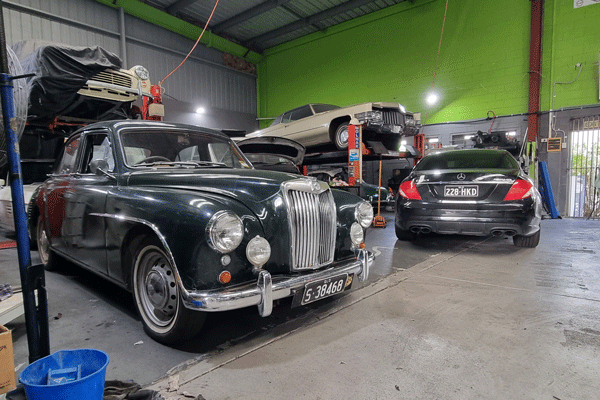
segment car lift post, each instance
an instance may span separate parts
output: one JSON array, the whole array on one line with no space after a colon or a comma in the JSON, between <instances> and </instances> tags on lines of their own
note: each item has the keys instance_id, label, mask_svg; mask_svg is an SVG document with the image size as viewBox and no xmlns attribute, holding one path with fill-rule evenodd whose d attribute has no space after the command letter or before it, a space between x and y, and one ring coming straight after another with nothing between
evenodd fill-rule
<instances>
[{"instance_id":1,"label":"car lift post","mask_svg":"<svg viewBox=\"0 0 600 400\"><path fill-rule=\"evenodd\" d=\"M355 186L360 185L362 178L362 151L361 147L362 141L362 125L358 124L358 121L352 120L348 127L348 182L350 186Z\"/></svg>"},{"instance_id":2,"label":"car lift post","mask_svg":"<svg viewBox=\"0 0 600 400\"><path fill-rule=\"evenodd\" d=\"M379 174L378 197L378 204L377 215L374 217L373 222L373 227L384 228L385 228L386 224L386 221L384 217L380 215L381 201L381 191L382 169L382 157L380 157L379 166Z\"/></svg>"},{"instance_id":3,"label":"car lift post","mask_svg":"<svg viewBox=\"0 0 600 400\"><path fill-rule=\"evenodd\" d=\"M23 76L11 76L9 70L4 27L3 8L0 3L0 85L3 119L3 126L6 138L7 154L16 234L19 266L23 298L30 363L48 355L50 350L49 339L47 296L45 286L44 270L42 265L31 266L30 247L24 199L19 150L18 136L11 126L14 122L15 117L13 91L13 80L23 78ZM37 289L37 306L35 293Z\"/></svg>"}]
</instances>

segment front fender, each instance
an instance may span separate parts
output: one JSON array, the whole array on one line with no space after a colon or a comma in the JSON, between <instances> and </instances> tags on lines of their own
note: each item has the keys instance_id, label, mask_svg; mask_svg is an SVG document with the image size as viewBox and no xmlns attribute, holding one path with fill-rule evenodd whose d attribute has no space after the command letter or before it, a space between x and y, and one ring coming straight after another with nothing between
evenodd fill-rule
<instances>
[{"instance_id":1,"label":"front fender","mask_svg":"<svg viewBox=\"0 0 600 400\"><path fill-rule=\"evenodd\" d=\"M131 267L123 257L123 249L131 232L141 223L161 235L167 252L171 255L185 288L189 290L210 289L220 286L217 280L219 274L225 269L221 262L222 254L209 246L206 234L206 226L215 213L222 210L232 211L242 219L245 232L243 241L238 248L229 254L231 261L227 268L236 279L243 280L252 277L251 266L246 259L245 252L246 245L250 239L258 235L264 236L264 232L257 216L240 202L223 196L182 190L145 188L119 190L108 197L105 215L107 219L107 231L110 235L107 239L108 259L114 262L108 269L112 271L119 271L124 280L129 276Z\"/></svg>"}]
</instances>

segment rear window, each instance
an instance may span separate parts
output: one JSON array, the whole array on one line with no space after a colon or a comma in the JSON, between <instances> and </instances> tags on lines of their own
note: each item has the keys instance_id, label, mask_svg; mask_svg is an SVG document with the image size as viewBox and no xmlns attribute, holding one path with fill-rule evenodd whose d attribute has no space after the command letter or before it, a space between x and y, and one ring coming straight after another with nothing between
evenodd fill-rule
<instances>
[{"instance_id":1,"label":"rear window","mask_svg":"<svg viewBox=\"0 0 600 400\"><path fill-rule=\"evenodd\" d=\"M502 152L495 152L463 151L458 152L448 152L428 156L422 159L415 169L416 171L429 170L466 169L519 169L518 163L513 156L508 153Z\"/></svg>"},{"instance_id":2,"label":"rear window","mask_svg":"<svg viewBox=\"0 0 600 400\"><path fill-rule=\"evenodd\" d=\"M319 113L333 110L341 108L339 106L326 104L313 104L312 107L315 113Z\"/></svg>"}]
</instances>

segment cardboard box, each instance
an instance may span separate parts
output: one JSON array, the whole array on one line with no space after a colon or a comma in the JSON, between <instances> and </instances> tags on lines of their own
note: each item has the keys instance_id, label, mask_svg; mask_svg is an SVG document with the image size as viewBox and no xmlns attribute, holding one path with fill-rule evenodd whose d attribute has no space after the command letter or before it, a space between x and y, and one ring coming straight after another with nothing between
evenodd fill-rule
<instances>
[{"instance_id":1,"label":"cardboard box","mask_svg":"<svg viewBox=\"0 0 600 400\"><path fill-rule=\"evenodd\" d=\"M13 347L12 336L10 331L4 326L0 325L0 395L16 388Z\"/></svg>"}]
</instances>

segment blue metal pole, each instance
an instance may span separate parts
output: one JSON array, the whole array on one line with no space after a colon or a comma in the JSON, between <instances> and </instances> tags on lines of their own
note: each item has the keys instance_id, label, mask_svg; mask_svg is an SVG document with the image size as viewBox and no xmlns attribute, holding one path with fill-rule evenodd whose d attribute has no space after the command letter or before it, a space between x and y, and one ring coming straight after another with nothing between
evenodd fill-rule
<instances>
[{"instance_id":1,"label":"blue metal pole","mask_svg":"<svg viewBox=\"0 0 600 400\"><path fill-rule=\"evenodd\" d=\"M7 145L7 155L12 196L14 220L17 237L17 247L27 333L29 352L29 361L32 362L49 354L48 316L46 292L45 288L43 268L31 266L30 245L27 224L27 217L25 209L18 139L17 135L12 126L15 117L12 78L9 73L2 7L0 3L0 93L2 104L3 122ZM38 303L36 306L35 290L38 290Z\"/></svg>"}]
</instances>

